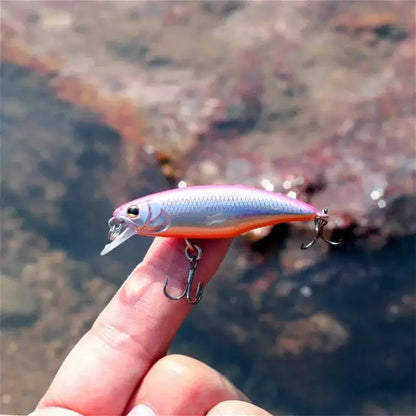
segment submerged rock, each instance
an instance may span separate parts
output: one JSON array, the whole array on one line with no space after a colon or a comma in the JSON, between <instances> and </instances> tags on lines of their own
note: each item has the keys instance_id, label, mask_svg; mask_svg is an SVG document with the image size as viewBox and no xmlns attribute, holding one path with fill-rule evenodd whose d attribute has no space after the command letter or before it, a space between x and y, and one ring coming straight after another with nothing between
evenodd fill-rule
<instances>
[{"instance_id":1,"label":"submerged rock","mask_svg":"<svg viewBox=\"0 0 416 416\"><path fill-rule=\"evenodd\" d=\"M348 341L349 333L342 324L338 322L330 316L320 313L316 313L305 319L299 319L292 322L286 322L283 327L276 340L277 346L277 355L291 354L296 355L302 354L305 350L309 352L324 352L328 353L336 350L344 345Z\"/></svg>"},{"instance_id":2,"label":"submerged rock","mask_svg":"<svg viewBox=\"0 0 416 416\"><path fill-rule=\"evenodd\" d=\"M36 320L38 313L37 305L35 297L29 286L20 280L2 275L1 274L0 279L1 292L0 290L1 297L0 312L2 325L6 328L24 326L29 326Z\"/></svg>"}]
</instances>

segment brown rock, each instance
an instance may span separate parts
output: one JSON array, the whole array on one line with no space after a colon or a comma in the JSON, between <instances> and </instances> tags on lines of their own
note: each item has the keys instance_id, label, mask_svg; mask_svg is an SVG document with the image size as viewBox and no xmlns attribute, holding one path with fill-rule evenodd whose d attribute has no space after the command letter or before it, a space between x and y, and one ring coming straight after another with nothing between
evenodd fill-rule
<instances>
[{"instance_id":1,"label":"brown rock","mask_svg":"<svg viewBox=\"0 0 416 416\"><path fill-rule=\"evenodd\" d=\"M328 353L336 350L345 345L349 337L349 332L340 322L328 315L321 313L316 313L308 318L295 320L295 321L285 323L282 330L277 339L277 351L278 355L290 354L295 355L299 355L307 351L312 352L323 352Z\"/></svg>"}]
</instances>

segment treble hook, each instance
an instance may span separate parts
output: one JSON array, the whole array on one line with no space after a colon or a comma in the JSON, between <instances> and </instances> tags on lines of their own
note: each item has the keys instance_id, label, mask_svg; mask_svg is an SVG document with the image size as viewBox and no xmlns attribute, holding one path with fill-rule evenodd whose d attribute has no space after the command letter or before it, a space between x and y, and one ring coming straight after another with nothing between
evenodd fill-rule
<instances>
[{"instance_id":1,"label":"treble hook","mask_svg":"<svg viewBox=\"0 0 416 416\"><path fill-rule=\"evenodd\" d=\"M194 277L199 261L202 256L202 249L198 246L192 243L187 239L185 239L186 244L185 253L186 258L190 261L190 268L188 273L187 282L184 290L182 294L176 297L172 296L167 292L168 278L166 278L163 289L165 296L172 300L178 301L186 296L188 303L192 304L196 304L201 300L203 292L203 287L201 283L198 283L194 299L191 298L191 294ZM191 254L193 252L196 254Z\"/></svg>"},{"instance_id":2,"label":"treble hook","mask_svg":"<svg viewBox=\"0 0 416 416\"><path fill-rule=\"evenodd\" d=\"M302 243L301 246L301 250L305 250L311 247L320 238L325 242L330 245L335 245L333 246L339 245L343 242L341 240L337 242L331 241L325 238L323 234L324 227L327 225L328 221L328 210L329 209L325 208L322 210L322 214L320 214L314 219L316 234L312 241L311 241L307 244L306 245Z\"/></svg>"},{"instance_id":3,"label":"treble hook","mask_svg":"<svg viewBox=\"0 0 416 416\"><path fill-rule=\"evenodd\" d=\"M114 217L113 217L109 219L108 224L109 228L108 237L109 240L114 240L120 233L122 228L122 224L116 221L115 221Z\"/></svg>"}]
</instances>

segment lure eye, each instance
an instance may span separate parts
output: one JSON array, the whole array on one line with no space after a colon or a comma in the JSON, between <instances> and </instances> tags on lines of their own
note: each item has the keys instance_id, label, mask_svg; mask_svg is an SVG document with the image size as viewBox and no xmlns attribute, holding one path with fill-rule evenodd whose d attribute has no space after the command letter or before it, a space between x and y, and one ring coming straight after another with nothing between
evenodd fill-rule
<instances>
[{"instance_id":1,"label":"lure eye","mask_svg":"<svg viewBox=\"0 0 416 416\"><path fill-rule=\"evenodd\" d=\"M136 218L139 214L139 209L136 205L132 205L128 207L127 211L127 215L132 218Z\"/></svg>"}]
</instances>

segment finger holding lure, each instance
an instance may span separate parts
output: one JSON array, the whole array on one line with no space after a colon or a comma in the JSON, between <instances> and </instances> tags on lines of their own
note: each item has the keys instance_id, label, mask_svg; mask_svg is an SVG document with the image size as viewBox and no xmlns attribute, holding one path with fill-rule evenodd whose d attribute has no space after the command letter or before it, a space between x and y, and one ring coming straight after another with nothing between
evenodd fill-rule
<instances>
[{"instance_id":1,"label":"finger holding lure","mask_svg":"<svg viewBox=\"0 0 416 416\"><path fill-rule=\"evenodd\" d=\"M314 220L316 235L310 243L301 246L302 250L309 248L320 238L330 245L337 245L341 243L327 240L323 235L323 230L328 221L328 210L319 211L311 205L284 195L241 185L223 185L221 186L196 186L174 189L142 197L124 204L116 209L109 221L110 230L108 236L111 242L102 249L101 255L105 255L134 235L159 236L184 238L186 242L185 254L191 264L187 284L183 293L177 297L170 296L166 290L168 279L164 283L164 294L171 299L178 300L186 296L189 303L198 303L202 295L202 286L198 285L195 296L192 300L191 292L194 274L203 251L187 239L191 238L204 239L234 237L259 227L289 222Z\"/></svg>"}]
</instances>

